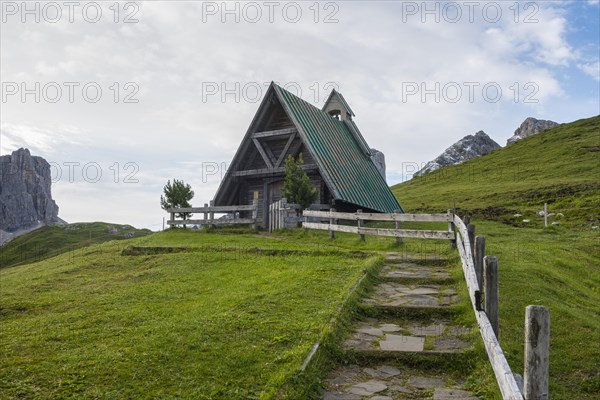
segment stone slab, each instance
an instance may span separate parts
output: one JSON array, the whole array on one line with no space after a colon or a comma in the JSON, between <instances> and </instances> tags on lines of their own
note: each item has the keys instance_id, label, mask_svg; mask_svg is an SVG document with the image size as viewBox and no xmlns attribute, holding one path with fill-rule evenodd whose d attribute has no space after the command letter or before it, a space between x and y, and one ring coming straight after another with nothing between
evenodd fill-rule
<instances>
[{"instance_id":1,"label":"stone slab","mask_svg":"<svg viewBox=\"0 0 600 400\"><path fill-rule=\"evenodd\" d=\"M362 396L371 396L379 392L386 390L388 386L384 382L377 380L371 380L366 382L360 383L352 386L348 391L350 394L354 394Z\"/></svg>"},{"instance_id":2,"label":"stone slab","mask_svg":"<svg viewBox=\"0 0 600 400\"><path fill-rule=\"evenodd\" d=\"M380 349L384 351L407 352L422 352L424 349L425 338L421 337L410 336L404 335L400 335L386 334L385 339L379 342Z\"/></svg>"},{"instance_id":3,"label":"stone slab","mask_svg":"<svg viewBox=\"0 0 600 400\"><path fill-rule=\"evenodd\" d=\"M412 386L418 389L428 389L433 388L444 387L445 385L444 381L439 378L435 378L419 376L414 376L408 379L408 385Z\"/></svg>"}]
</instances>

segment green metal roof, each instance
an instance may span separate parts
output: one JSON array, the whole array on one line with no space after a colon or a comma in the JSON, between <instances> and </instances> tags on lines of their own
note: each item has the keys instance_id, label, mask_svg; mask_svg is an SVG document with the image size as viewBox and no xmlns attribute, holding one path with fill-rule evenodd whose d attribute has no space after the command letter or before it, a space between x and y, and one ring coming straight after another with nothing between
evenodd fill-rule
<instances>
[{"instance_id":1,"label":"green metal roof","mask_svg":"<svg viewBox=\"0 0 600 400\"><path fill-rule=\"evenodd\" d=\"M380 212L389 213L402 209L400 205L368 154L363 151L357 141L363 139L356 127L360 139L353 134L346 123L331 116L307 102L278 86L273 85L278 98L299 132L305 144L316 162L323 177L331 191L335 199Z\"/></svg>"}]
</instances>

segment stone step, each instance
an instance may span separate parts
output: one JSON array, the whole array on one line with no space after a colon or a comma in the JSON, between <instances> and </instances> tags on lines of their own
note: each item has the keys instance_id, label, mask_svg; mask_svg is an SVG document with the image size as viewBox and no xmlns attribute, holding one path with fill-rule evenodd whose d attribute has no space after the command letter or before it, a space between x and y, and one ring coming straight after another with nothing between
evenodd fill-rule
<instances>
[{"instance_id":1,"label":"stone step","mask_svg":"<svg viewBox=\"0 0 600 400\"><path fill-rule=\"evenodd\" d=\"M392 355L388 353L412 353L426 355L447 355L461 353L472 349L472 344L469 327L455 325L446 319L434 319L426 322L410 321L391 321L368 318L356 322L349 338L344 341L343 346L344 350L348 352L372 353L375 358L381 358L382 353Z\"/></svg>"},{"instance_id":2,"label":"stone step","mask_svg":"<svg viewBox=\"0 0 600 400\"><path fill-rule=\"evenodd\" d=\"M415 262L427 264L443 264L449 261L448 257L434 254L418 254L408 253L388 252L385 256L386 261L391 262Z\"/></svg>"},{"instance_id":3,"label":"stone step","mask_svg":"<svg viewBox=\"0 0 600 400\"><path fill-rule=\"evenodd\" d=\"M375 286L375 290L371 298L363 299L363 304L369 306L404 308L426 308L431 309L442 308L446 308L457 304L459 299L456 291L454 288L438 284L406 284L398 282L381 282Z\"/></svg>"},{"instance_id":4,"label":"stone step","mask_svg":"<svg viewBox=\"0 0 600 400\"><path fill-rule=\"evenodd\" d=\"M436 283L441 283L451 280L451 275L449 269L442 266L429 266L411 262L402 262L404 263L392 264L388 264L383 267L380 273L380 277L384 280L405 281L412 281Z\"/></svg>"},{"instance_id":5,"label":"stone step","mask_svg":"<svg viewBox=\"0 0 600 400\"><path fill-rule=\"evenodd\" d=\"M361 367L356 365L342 366L330 373L325 382L325 389L322 400L359 400L363 399L380 400L415 399L454 400L477 400L478 398L460 388L461 383L440 371L433 371L425 372L391 364L380 364L373 367Z\"/></svg>"}]
</instances>

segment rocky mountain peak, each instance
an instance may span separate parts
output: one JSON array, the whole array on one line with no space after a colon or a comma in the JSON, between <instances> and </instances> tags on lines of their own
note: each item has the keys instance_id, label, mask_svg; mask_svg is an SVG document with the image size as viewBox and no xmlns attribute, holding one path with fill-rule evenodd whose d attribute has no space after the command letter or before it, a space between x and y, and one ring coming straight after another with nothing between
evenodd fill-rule
<instances>
[{"instance_id":1,"label":"rocky mountain peak","mask_svg":"<svg viewBox=\"0 0 600 400\"><path fill-rule=\"evenodd\" d=\"M33 228L44 225L56 224L63 222L58 217L58 207L51 195L51 176L49 163L41 157L32 156L28 149L21 148L10 155L0 156L0 230L10 233Z\"/></svg>"},{"instance_id":2,"label":"rocky mountain peak","mask_svg":"<svg viewBox=\"0 0 600 400\"><path fill-rule=\"evenodd\" d=\"M507 140L507 145L508 145L522 139L536 134L541 132L555 127L561 125L553 121L547 120L539 120L532 117L528 117L515 131L513 136Z\"/></svg>"},{"instance_id":3,"label":"rocky mountain peak","mask_svg":"<svg viewBox=\"0 0 600 400\"><path fill-rule=\"evenodd\" d=\"M479 131L473 135L468 135L463 138L449 147L435 159L429 162L420 170L414 176L419 176L438 169L442 167L461 163L471 159L488 153L502 147L492 139L483 131Z\"/></svg>"}]
</instances>

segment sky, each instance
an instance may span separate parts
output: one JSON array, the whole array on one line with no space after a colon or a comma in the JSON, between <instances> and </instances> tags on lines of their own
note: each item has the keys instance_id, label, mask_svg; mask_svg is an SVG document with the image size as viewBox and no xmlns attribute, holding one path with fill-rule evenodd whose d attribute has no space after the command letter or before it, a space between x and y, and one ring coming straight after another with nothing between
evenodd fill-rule
<instances>
[{"instance_id":1,"label":"sky","mask_svg":"<svg viewBox=\"0 0 600 400\"><path fill-rule=\"evenodd\" d=\"M0 80L3 86L0 107L0 151L3 156L23 146L51 163L53 196L60 208L59 216L68 222L107 221L160 231L165 213L160 207L159 198L168 179L182 179L194 188L193 206L210 202L271 80L320 108L333 87L341 92L356 114L355 121L369 145L385 153L389 185L411 178L411 174L460 138L483 130L502 146L527 116L564 123L600 114L599 1L390 1L202 2L198 1L88 2L2 1L0 33Z\"/></svg>"}]
</instances>

